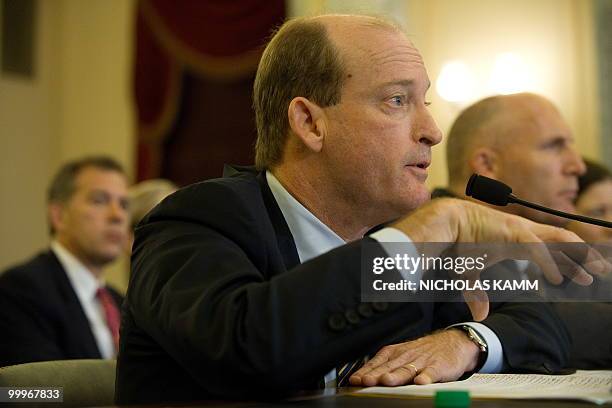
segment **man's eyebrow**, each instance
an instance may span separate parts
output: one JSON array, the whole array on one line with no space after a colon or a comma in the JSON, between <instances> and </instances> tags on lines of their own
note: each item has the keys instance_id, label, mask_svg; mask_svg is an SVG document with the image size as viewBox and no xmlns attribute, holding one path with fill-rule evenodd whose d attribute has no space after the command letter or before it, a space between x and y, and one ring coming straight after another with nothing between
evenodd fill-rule
<instances>
[{"instance_id":1,"label":"man's eyebrow","mask_svg":"<svg viewBox=\"0 0 612 408\"><path fill-rule=\"evenodd\" d=\"M389 81L381 84L380 87L386 87L398 85L405 87L413 87L414 85L414 80L398 80L394 81Z\"/></svg>"},{"instance_id":2,"label":"man's eyebrow","mask_svg":"<svg viewBox=\"0 0 612 408\"><path fill-rule=\"evenodd\" d=\"M546 146L544 145L558 144L560 143L572 145L575 141L573 137L560 134L553 134L545 138L541 143L541 145Z\"/></svg>"},{"instance_id":3,"label":"man's eyebrow","mask_svg":"<svg viewBox=\"0 0 612 408\"><path fill-rule=\"evenodd\" d=\"M396 81L389 81L381 84L380 86L381 88L398 85L404 87L411 88L415 86L415 81L413 80L398 80ZM431 87L431 83L428 79L426 89L427 90Z\"/></svg>"},{"instance_id":4,"label":"man's eyebrow","mask_svg":"<svg viewBox=\"0 0 612 408\"><path fill-rule=\"evenodd\" d=\"M94 189L89 190L87 194L92 195L113 195L107 191L103 189L96 188L92 188Z\"/></svg>"}]
</instances>

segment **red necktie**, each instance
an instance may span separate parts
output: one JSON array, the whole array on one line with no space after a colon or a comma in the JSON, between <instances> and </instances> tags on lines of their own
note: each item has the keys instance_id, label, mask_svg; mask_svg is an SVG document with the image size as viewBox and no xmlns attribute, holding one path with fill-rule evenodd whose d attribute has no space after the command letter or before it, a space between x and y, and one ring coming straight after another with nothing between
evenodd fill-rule
<instances>
[{"instance_id":1,"label":"red necktie","mask_svg":"<svg viewBox=\"0 0 612 408\"><path fill-rule=\"evenodd\" d=\"M107 325L110 331L112 336L115 349L116 353L118 351L119 343L120 312L116 304L108 290L103 287L97 289L96 295L100 302L103 308Z\"/></svg>"}]
</instances>

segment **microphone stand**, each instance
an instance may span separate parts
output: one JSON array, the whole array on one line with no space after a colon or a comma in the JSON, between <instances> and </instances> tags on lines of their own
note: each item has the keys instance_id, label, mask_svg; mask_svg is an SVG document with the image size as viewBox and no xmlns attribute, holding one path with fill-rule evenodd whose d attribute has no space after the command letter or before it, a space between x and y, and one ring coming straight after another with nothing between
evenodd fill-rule
<instances>
[{"instance_id":1,"label":"microphone stand","mask_svg":"<svg viewBox=\"0 0 612 408\"><path fill-rule=\"evenodd\" d=\"M609 228L612 228L612 222L579 215L575 214L568 213L556 210L523 200L517 197L512 194L508 194L508 202L517 204L554 215L565 218Z\"/></svg>"}]
</instances>

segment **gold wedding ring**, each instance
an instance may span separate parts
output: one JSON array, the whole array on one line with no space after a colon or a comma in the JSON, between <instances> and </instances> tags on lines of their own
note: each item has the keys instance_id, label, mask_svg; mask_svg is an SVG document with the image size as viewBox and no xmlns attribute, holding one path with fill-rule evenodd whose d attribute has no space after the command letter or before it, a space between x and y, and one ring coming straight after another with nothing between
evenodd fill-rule
<instances>
[{"instance_id":1,"label":"gold wedding ring","mask_svg":"<svg viewBox=\"0 0 612 408\"><path fill-rule=\"evenodd\" d=\"M414 364L410 363L406 365L414 369L414 373L415 377L417 375L419 370L418 369Z\"/></svg>"}]
</instances>

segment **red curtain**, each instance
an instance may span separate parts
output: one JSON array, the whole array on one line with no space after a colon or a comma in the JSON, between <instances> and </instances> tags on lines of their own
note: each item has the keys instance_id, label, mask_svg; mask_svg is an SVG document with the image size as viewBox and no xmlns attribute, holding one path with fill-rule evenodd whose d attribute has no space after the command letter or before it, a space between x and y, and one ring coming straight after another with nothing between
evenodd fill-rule
<instances>
[{"instance_id":1,"label":"red curtain","mask_svg":"<svg viewBox=\"0 0 612 408\"><path fill-rule=\"evenodd\" d=\"M221 176L223 163L251 164L253 159L252 149L256 134L251 102L253 77L264 45L273 28L281 24L285 16L285 0L201 0L140 0L137 6L133 87L137 113L138 139L137 180L155 177L166 177L181 185L207 178Z\"/></svg>"}]
</instances>

